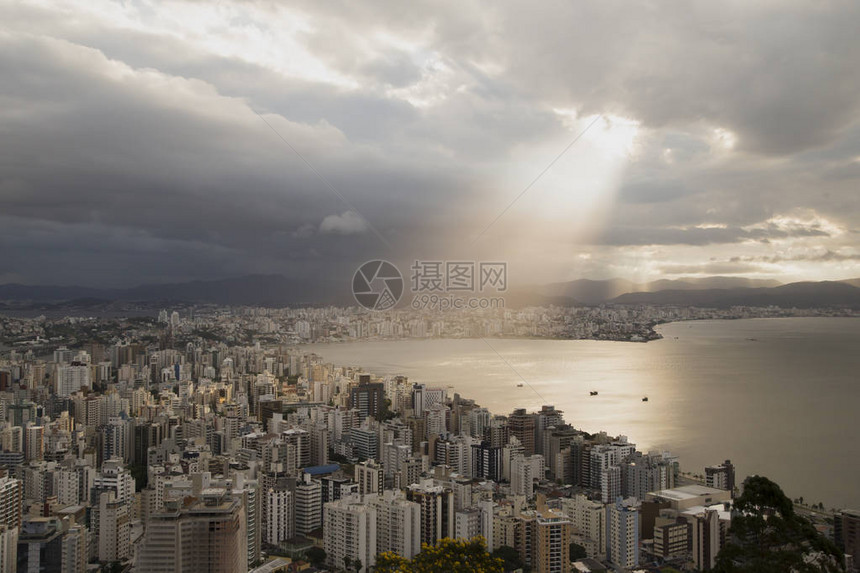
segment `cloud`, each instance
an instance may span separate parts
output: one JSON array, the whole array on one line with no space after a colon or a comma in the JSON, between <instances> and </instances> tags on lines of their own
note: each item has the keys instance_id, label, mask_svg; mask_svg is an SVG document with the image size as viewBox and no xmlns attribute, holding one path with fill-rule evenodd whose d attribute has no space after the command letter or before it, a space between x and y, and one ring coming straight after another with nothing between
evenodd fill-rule
<instances>
[{"instance_id":1,"label":"cloud","mask_svg":"<svg viewBox=\"0 0 860 573\"><path fill-rule=\"evenodd\" d=\"M740 257L733 257L730 262L748 261L752 261L776 264L786 262L831 262L860 261L860 253L854 252L838 252L827 249L811 253L807 253L772 255L767 255Z\"/></svg>"},{"instance_id":2,"label":"cloud","mask_svg":"<svg viewBox=\"0 0 860 573\"><path fill-rule=\"evenodd\" d=\"M752 264L729 262L711 262L700 264L674 264L662 265L659 268L662 273L673 275L734 275L765 272L768 272L761 267Z\"/></svg>"},{"instance_id":3,"label":"cloud","mask_svg":"<svg viewBox=\"0 0 860 573\"><path fill-rule=\"evenodd\" d=\"M384 249L368 223L395 246L391 259L434 256L503 258L536 280L568 278L571 273L637 275L710 258L756 257L773 272L798 266L826 273L851 273L851 229L860 228L860 99L860 45L853 38L860 5L814 5L802 2L657 5L549 2L529 7L506 3L438 2L350 4L243 2L147 4L68 0L49 6L26 0L0 6L0 214L0 244L13 253L0 260L0 274L32 282L66 282L176 280L260 271L312 275L322 268L350 268ZM633 137L597 127L576 144L498 221L475 251L466 239L487 223L573 138L579 124L595 113L637 126ZM600 252L586 268L577 257L584 250ZM341 202L316 173L347 197ZM775 260L789 255L809 257L803 261Z\"/></svg>"},{"instance_id":4,"label":"cloud","mask_svg":"<svg viewBox=\"0 0 860 573\"><path fill-rule=\"evenodd\" d=\"M320 232L347 235L364 233L368 228L367 222L357 213L353 211L347 211L339 215L335 214L326 216L321 223L319 228Z\"/></svg>"}]
</instances>

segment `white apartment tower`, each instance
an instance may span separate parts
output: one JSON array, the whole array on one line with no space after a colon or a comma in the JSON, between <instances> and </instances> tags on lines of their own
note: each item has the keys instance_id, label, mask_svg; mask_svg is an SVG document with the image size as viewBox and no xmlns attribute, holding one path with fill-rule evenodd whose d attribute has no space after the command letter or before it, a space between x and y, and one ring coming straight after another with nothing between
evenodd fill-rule
<instances>
[{"instance_id":1,"label":"white apartment tower","mask_svg":"<svg viewBox=\"0 0 860 573\"><path fill-rule=\"evenodd\" d=\"M265 539L268 544L276 545L295 536L295 507L293 494L288 489L281 490L269 489L267 493Z\"/></svg>"},{"instance_id":2,"label":"white apartment tower","mask_svg":"<svg viewBox=\"0 0 860 573\"><path fill-rule=\"evenodd\" d=\"M344 567L345 562L344 558L360 561L362 565L358 573L367 573L369 567L375 564L375 557L377 553L376 512L373 507L361 501L360 496L355 495L326 503L324 507L324 549L327 555L326 561L329 566L337 568Z\"/></svg>"},{"instance_id":3,"label":"white apartment tower","mask_svg":"<svg viewBox=\"0 0 860 573\"><path fill-rule=\"evenodd\" d=\"M640 524L640 515L637 507L623 501L619 498L615 503L607 505L607 553L610 561L617 566L629 569L639 566L639 549L638 545Z\"/></svg>"}]
</instances>

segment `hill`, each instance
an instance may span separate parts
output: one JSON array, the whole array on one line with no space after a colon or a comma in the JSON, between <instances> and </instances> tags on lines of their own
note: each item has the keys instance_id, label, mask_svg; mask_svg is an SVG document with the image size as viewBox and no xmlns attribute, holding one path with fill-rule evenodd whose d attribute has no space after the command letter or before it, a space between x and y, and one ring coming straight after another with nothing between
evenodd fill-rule
<instances>
[{"instance_id":1,"label":"hill","mask_svg":"<svg viewBox=\"0 0 860 573\"><path fill-rule=\"evenodd\" d=\"M723 308L733 306L777 306L785 308L837 307L860 308L860 289L844 282L824 281L822 282L800 282L769 288L749 288L686 290L666 290L655 292L640 292L624 294L609 301L615 304L637 304L715 307Z\"/></svg>"}]
</instances>

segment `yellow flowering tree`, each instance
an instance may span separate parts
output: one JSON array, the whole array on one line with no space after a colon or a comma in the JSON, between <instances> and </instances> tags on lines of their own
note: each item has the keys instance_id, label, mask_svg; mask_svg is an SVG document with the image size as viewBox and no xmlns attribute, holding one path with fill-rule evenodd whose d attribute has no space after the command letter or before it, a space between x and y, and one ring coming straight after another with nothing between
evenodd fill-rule
<instances>
[{"instance_id":1,"label":"yellow flowering tree","mask_svg":"<svg viewBox=\"0 0 860 573\"><path fill-rule=\"evenodd\" d=\"M504 573L503 560L493 557L487 552L486 543L483 537L476 537L470 540L458 540L447 538L441 540L434 546L423 544L421 552L410 561L392 552L386 552L377 556L374 572L379 573Z\"/></svg>"}]
</instances>

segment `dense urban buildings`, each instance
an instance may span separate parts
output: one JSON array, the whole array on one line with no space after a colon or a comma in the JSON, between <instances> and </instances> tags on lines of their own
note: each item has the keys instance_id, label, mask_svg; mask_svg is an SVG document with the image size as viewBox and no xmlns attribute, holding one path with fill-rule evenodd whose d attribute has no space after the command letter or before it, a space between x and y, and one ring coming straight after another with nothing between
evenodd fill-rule
<instances>
[{"instance_id":1,"label":"dense urban buildings","mask_svg":"<svg viewBox=\"0 0 860 573\"><path fill-rule=\"evenodd\" d=\"M512 551L534 573L564 573L593 569L599 562L617 570L655 569L665 565L710 570L726 541L737 485L730 460L705 468L701 477L681 473L679 459L667 451L642 452L626 437L584 433L565 420L563 412L548 404L535 411L519 408L494 413L448 388L412 382L404 376L377 377L356 367L332 365L293 342L356 332L399 332L409 314L384 317L354 316L336 309L224 311L162 314L160 318L108 322L103 333L92 329L99 321L67 319L65 332L98 333L98 340L75 344L17 343L0 358L0 473L0 572L113 570L118 567L137 572L265 571L314 556L317 569L368 572L381 552L393 552L409 559L443 538L485 538L488 550ZM858 512L846 510L833 516L832 534L851 565L858 557ZM6 333L38 338L55 327L53 320L5 321ZM582 320L598 317L590 310Z\"/></svg>"}]
</instances>

